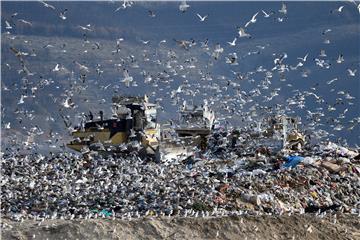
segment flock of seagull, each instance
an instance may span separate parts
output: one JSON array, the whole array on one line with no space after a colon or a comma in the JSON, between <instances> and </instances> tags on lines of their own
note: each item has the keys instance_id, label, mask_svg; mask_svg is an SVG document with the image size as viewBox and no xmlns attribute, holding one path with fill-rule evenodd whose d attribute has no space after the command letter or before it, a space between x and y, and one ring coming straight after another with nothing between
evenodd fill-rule
<instances>
[{"instance_id":1,"label":"flock of seagull","mask_svg":"<svg viewBox=\"0 0 360 240\"><path fill-rule=\"evenodd\" d=\"M160 164L141 160L135 155L124 157L97 157L87 159L71 153L63 153L46 156L40 154L22 155L10 154L1 160L3 166L1 170L2 201L1 210L2 216L17 221L32 219L39 221L39 226L47 219L64 219L119 218L129 220L137 218L163 216L174 217L211 217L251 215L272 215L314 213L323 218L330 210L336 218L336 212L359 214L358 168L350 163L358 153L333 145L320 145L324 150L314 149L303 168L275 170L279 159L275 157L257 159L245 157L239 158L234 156L225 160L215 158L212 154L218 154L211 150L204 153L201 158L197 157ZM349 168L342 175L317 167L313 162L322 159L333 159L340 153L342 157L338 159ZM212 143L222 147L225 152L229 151L231 141L227 140L226 132L222 132L219 139L214 138Z\"/></svg>"},{"instance_id":2,"label":"flock of seagull","mask_svg":"<svg viewBox=\"0 0 360 240\"><path fill-rule=\"evenodd\" d=\"M306 206L301 206L301 201L319 205L329 202L329 198L336 199L337 204L353 205L354 197L345 198L347 194L352 193L352 186L345 184L341 185L340 197L325 193L317 198L306 199L305 192L288 192L286 188L276 188L288 173L265 174L265 178L254 178L254 174L245 172L235 164L227 166L231 171L226 171L210 161L201 163L199 159L193 170L189 169L189 164L177 163L170 165L145 164L134 156L129 158L98 158L89 163L81 157L68 153L46 157L39 154L29 156L17 155L16 151L23 148L35 151L37 142L33 138L47 134L49 146L55 146L61 138L60 133L50 130L49 134L40 126L36 124L28 128L24 127L27 132L27 138L15 148L9 147L10 153L5 154L6 160L2 157L2 186L4 198L1 209L3 215L10 215L15 219L21 219L25 216L34 216L41 219L63 217L71 219L75 217L88 218L99 216L99 211L105 209L112 214L127 218L152 215L215 216L228 214L234 211L240 215L241 204L236 207L236 201L225 200L226 191L239 195L253 195L252 188L261 188L278 181L262 198L269 206L268 211L264 206L262 211L280 214L285 210L289 212L303 212ZM307 128L319 138L329 135L321 129L324 120L335 131L352 130L360 124L360 116L344 122L346 115L356 99L347 91L331 89L330 93L334 95L335 103L328 102L317 93L318 85L304 91L294 89L291 96L281 104L266 105L279 95L281 88L272 88L272 82L276 74L291 89L292 85L286 82L286 74L291 71L298 71L304 79L311 74L303 67L313 59L313 64L320 69L330 69L332 64L343 64L347 57L340 53L336 60L331 60L324 49L319 49L319 56L312 56L308 53L296 58L297 62L294 66L288 63L289 57L287 53L274 53L271 67L255 66L254 71L240 72L233 67L228 76L212 74L209 68L218 64L222 61L230 67L240 65L240 61L252 55L260 54L270 44L261 45L241 56L235 51L223 56L228 49L233 50L241 39L254 39L249 29L255 25L260 17L266 18L275 17L276 22L286 22L288 14L287 3L282 3L278 10L271 11L265 10L258 11L242 26L236 27L236 36L223 44L219 43L212 45L209 39L198 41L194 39L164 39L153 45L149 40L139 40L144 48L136 54L121 57L121 61L112 64L123 74L118 82L107 84L98 83L101 90L112 89L116 92L124 92L128 88L136 87L143 84L151 86L159 91L151 94L160 105L168 97L175 106L185 97L193 97L201 95L213 106L224 112L223 119L228 120L228 116L238 116L244 123L252 124L260 114L295 113L300 109L306 109ZM74 126L67 110L75 110L81 103L74 100L86 90L94 72L99 77L104 76L104 63L99 63L94 67L76 59L70 65L65 63L56 63L50 73L69 75L74 82L59 97L49 93L49 98L59 111L59 115L66 128L71 131ZM32 73L28 58L37 56L35 50L27 51L11 45L9 50L13 53L19 64L15 65L6 64L5 70L20 67L16 72L22 77L23 93L17 98L16 121L20 123L34 119L37 113L23 108L26 100L40 94L44 87L56 86L55 82L44 73ZM298 181L303 176L310 181L319 181L329 189L336 178L318 170L303 169L295 171L294 181ZM84 53L103 50L104 46L101 41L92 41L88 34L97 30L92 23L75 27L83 34L82 44ZM19 18L20 13L13 13L10 19L5 19L5 32L2 36L11 42L18 37L12 33L18 23L32 28L32 21ZM71 9L59 9L49 3L38 1L44 7L56 13L61 20L68 21L68 13ZM110 56L115 56L124 52L126 38L117 38ZM130 8L137 2L125 1L113 11L117 12ZM201 68L201 61L194 52L206 53L209 61L205 67ZM204 25L212 17L207 14L196 13L197 21ZM356 68L347 68L348 78L358 78L358 73ZM330 11L330 14L342 14L350 5L342 6ZM179 6L179 12L187 12L191 6L183 0ZM327 29L322 32L325 38L324 44L330 44L329 32L333 29ZM11 131L13 122L2 122L3 131ZM172 90L170 86L176 78L183 79L182 83ZM141 65L151 63L162 70L149 70ZM187 80L192 73L199 77L199 82L193 83ZM60 47L62 55L68 53L68 43L63 43ZM246 81L255 87L246 91L240 87ZM142 69L137 73L143 77L144 84L134 76L135 69ZM311 111L307 109L308 102L314 102L318 107ZM340 79L336 76L325 83L331 86ZM35 84L29 84L29 78L36 76L40 78ZM154 10L149 10L148 15L153 18L160 17ZM55 116L45 116L44 121L55 122ZM164 54L161 58L150 50L154 48ZM178 49L171 49L167 47L174 40ZM47 44L42 49L53 49L58 46ZM2 91L9 92L12 90L3 84ZM6 112L8 106L2 106L3 120ZM285 208L281 199L289 199ZM225 204L218 209L214 202ZM200 211L191 210L197 203ZM360 14L360 4L351 2L356 6ZM256 80L255 75L262 75L262 80ZM338 111L340 105L345 106L345 110ZM104 103L105 99L99 99L97 103ZM78 74L79 78L74 81L74 74ZM327 116L337 111L337 116ZM278 201L272 201L276 194ZM230 178L228 172L232 173L234 177ZM325 182L320 176L330 180ZM18 143L17 138L11 143ZM348 181L353 180L350 174ZM29 42L25 38L24 45ZM161 96L161 92L165 92L165 96ZM86 116L84 111L80 116Z\"/></svg>"}]
</instances>

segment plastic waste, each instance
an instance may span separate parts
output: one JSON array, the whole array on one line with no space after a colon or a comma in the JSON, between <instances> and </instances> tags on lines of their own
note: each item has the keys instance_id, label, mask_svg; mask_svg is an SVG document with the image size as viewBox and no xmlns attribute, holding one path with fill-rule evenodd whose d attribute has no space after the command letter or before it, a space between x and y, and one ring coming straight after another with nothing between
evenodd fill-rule
<instances>
[{"instance_id":1,"label":"plastic waste","mask_svg":"<svg viewBox=\"0 0 360 240\"><path fill-rule=\"evenodd\" d=\"M281 166L283 167L281 168L293 168L297 166L298 164L304 160L304 158L300 156L287 156L289 157L284 157L284 160L287 162Z\"/></svg>"}]
</instances>

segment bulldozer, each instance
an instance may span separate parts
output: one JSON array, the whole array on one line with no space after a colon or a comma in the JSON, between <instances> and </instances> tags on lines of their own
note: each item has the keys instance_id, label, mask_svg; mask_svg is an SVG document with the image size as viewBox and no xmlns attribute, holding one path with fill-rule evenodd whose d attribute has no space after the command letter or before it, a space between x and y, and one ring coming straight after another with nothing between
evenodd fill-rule
<instances>
[{"instance_id":1,"label":"bulldozer","mask_svg":"<svg viewBox=\"0 0 360 240\"><path fill-rule=\"evenodd\" d=\"M208 138L214 126L215 118L215 114L208 106L206 100L203 105L197 106L192 103L188 104L185 100L178 110L179 116L178 120L172 126L163 124L161 132L161 144L160 148L161 158L164 161L168 161L172 159L187 158L195 153L194 149L205 150L207 146Z\"/></svg>"},{"instance_id":2,"label":"bulldozer","mask_svg":"<svg viewBox=\"0 0 360 240\"><path fill-rule=\"evenodd\" d=\"M154 157L158 154L160 131L160 126L157 122L157 105L149 102L147 95L142 97L132 96L116 96L112 98L113 108L113 116L109 119L103 119L102 113L99 120L94 120L91 115L88 120L77 126L71 134L74 138L67 146L72 149L86 154L89 150L104 154L124 154L136 151L142 157Z\"/></svg>"}]
</instances>

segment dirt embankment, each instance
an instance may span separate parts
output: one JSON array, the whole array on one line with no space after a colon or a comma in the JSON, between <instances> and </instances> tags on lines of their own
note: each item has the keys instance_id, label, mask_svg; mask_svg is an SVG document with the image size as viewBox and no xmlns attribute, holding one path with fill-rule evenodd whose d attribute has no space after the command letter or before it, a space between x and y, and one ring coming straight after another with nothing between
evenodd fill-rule
<instances>
[{"instance_id":1,"label":"dirt embankment","mask_svg":"<svg viewBox=\"0 0 360 240\"><path fill-rule=\"evenodd\" d=\"M157 218L153 219L149 218L132 220L131 221L118 219L114 220L106 219L76 220L48 220L40 223L35 221L14 222L4 219L2 221L2 239L81 239L169 239L273 239L327 239L331 240L336 239L360 239L360 217L352 215L344 215L338 216L335 221L334 216L321 218L310 215L294 215L292 216L254 216L234 217L212 218Z\"/></svg>"}]
</instances>

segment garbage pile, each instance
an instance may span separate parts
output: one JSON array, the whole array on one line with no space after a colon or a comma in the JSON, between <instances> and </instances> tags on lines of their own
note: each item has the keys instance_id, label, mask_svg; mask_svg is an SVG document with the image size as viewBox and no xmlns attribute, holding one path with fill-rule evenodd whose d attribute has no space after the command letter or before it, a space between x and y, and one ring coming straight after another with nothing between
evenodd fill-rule
<instances>
[{"instance_id":1,"label":"garbage pile","mask_svg":"<svg viewBox=\"0 0 360 240\"><path fill-rule=\"evenodd\" d=\"M7 154L2 157L1 180L2 196L1 213L3 217L19 220L26 218L39 219L61 219L107 217L128 219L149 216L169 216L202 217L250 214L320 213L330 211L360 214L360 156L357 150L343 147L330 142L299 151L277 151L265 146L241 147L240 135L236 132L219 131L210 136L207 149L203 152L199 151L185 158L174 159L170 162L162 162L158 163L141 159L135 155L129 155L125 158L112 156L95 156L88 158L69 153L46 156L36 154L23 156Z\"/></svg>"}]
</instances>

